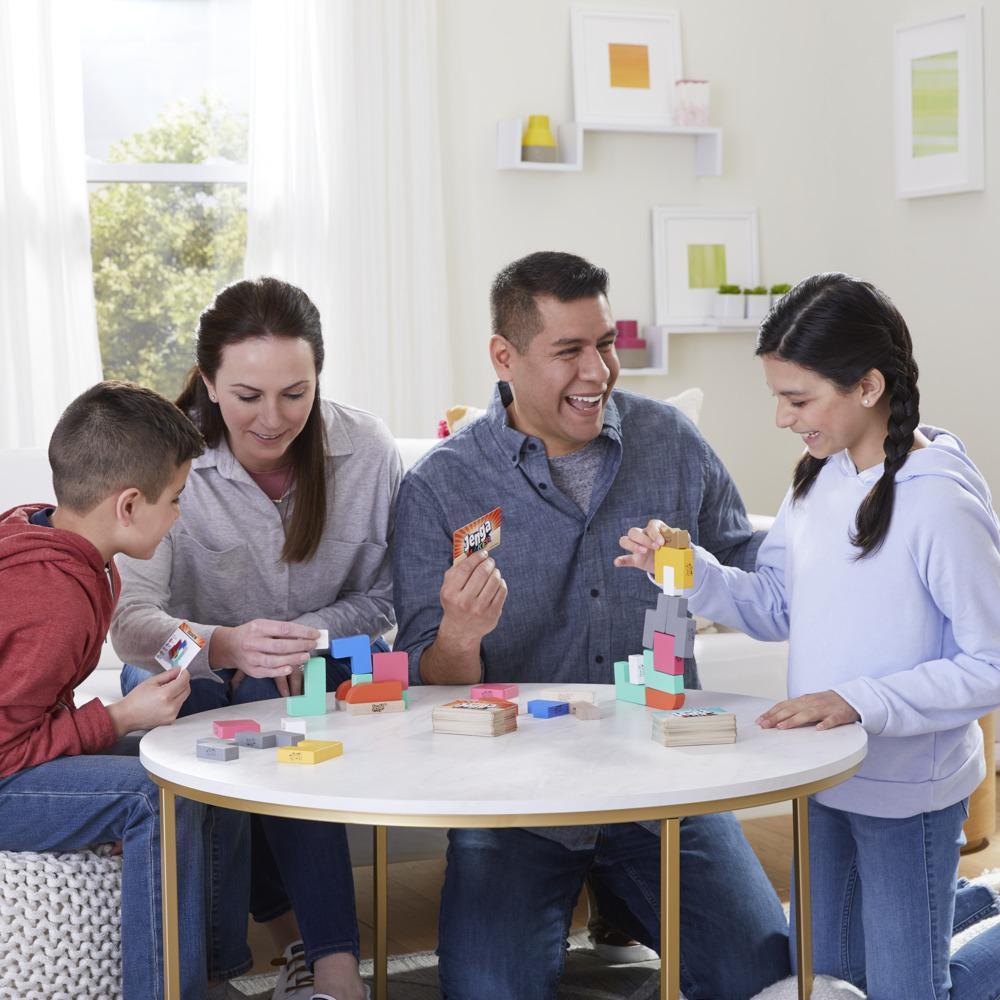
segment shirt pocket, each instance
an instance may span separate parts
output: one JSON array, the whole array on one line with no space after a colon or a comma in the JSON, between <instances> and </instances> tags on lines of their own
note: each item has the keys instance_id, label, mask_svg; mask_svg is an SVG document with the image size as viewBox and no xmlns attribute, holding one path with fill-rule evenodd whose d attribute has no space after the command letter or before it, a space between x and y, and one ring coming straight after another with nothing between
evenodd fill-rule
<instances>
[{"instance_id":1,"label":"shirt pocket","mask_svg":"<svg viewBox=\"0 0 1000 1000\"><path fill-rule=\"evenodd\" d=\"M183 532L175 538L170 588L171 600L179 616L224 625L239 625L256 617L269 616L271 600L269 589L263 585L248 543L244 542L218 549L208 547L189 534Z\"/></svg>"},{"instance_id":2,"label":"shirt pocket","mask_svg":"<svg viewBox=\"0 0 1000 1000\"><path fill-rule=\"evenodd\" d=\"M645 572L631 567L614 569L618 592L623 599L639 602L645 606L651 607L655 605L659 589L647 576ZM650 520L657 518L672 527L679 523L683 515L678 510L665 513L623 516L619 521L619 530L614 540L615 556L626 554L626 550L620 547L618 538L627 534L630 528L636 527L643 528Z\"/></svg>"},{"instance_id":3,"label":"shirt pocket","mask_svg":"<svg viewBox=\"0 0 1000 1000\"><path fill-rule=\"evenodd\" d=\"M387 557L388 545L384 543L351 541L330 539L321 546L324 575L335 589L329 604L342 592L369 593L375 586ZM391 591L391 579L386 583L387 589Z\"/></svg>"}]
</instances>

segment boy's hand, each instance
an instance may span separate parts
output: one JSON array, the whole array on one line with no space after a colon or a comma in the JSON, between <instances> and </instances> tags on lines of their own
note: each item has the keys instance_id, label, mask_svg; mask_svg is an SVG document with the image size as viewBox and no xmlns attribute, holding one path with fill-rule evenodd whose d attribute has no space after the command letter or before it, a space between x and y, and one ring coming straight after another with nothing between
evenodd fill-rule
<instances>
[{"instance_id":1,"label":"boy's hand","mask_svg":"<svg viewBox=\"0 0 1000 1000\"><path fill-rule=\"evenodd\" d=\"M614 563L615 567L633 567L648 573L654 571L654 552L664 544L664 533L672 530L666 523L658 519L651 519L644 528L634 527L629 529L627 535L619 537L619 545L631 554L615 558Z\"/></svg>"},{"instance_id":2,"label":"boy's hand","mask_svg":"<svg viewBox=\"0 0 1000 1000\"><path fill-rule=\"evenodd\" d=\"M847 701L834 691L830 690L823 692L809 694L780 702L759 717L756 721L761 728L771 728L786 729L816 724L817 730L825 730L852 723L861 721L858 713Z\"/></svg>"},{"instance_id":3,"label":"boy's hand","mask_svg":"<svg viewBox=\"0 0 1000 1000\"><path fill-rule=\"evenodd\" d=\"M507 594L507 585L493 559L485 550L480 550L452 565L444 575L440 598L443 614L439 632L451 636L460 644L474 646L478 650L480 639L497 627Z\"/></svg>"},{"instance_id":4,"label":"boy's hand","mask_svg":"<svg viewBox=\"0 0 1000 1000\"><path fill-rule=\"evenodd\" d=\"M300 668L313 654L320 634L317 629L296 623L262 619L256 619L237 627L219 627L213 632L209 648L209 663L214 668L235 668L252 677L269 677L275 679L281 689L281 680Z\"/></svg>"},{"instance_id":5,"label":"boy's hand","mask_svg":"<svg viewBox=\"0 0 1000 1000\"><path fill-rule=\"evenodd\" d=\"M120 738L130 732L150 729L173 722L190 692L190 676L187 670L176 668L153 676L138 685L121 701L107 708L115 730L115 738Z\"/></svg>"}]
</instances>

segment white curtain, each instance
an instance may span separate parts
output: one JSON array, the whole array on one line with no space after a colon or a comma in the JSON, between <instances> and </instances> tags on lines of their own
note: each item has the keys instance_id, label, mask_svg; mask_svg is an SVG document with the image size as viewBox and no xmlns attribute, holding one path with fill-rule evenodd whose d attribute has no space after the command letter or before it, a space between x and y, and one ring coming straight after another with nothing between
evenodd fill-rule
<instances>
[{"instance_id":1,"label":"white curtain","mask_svg":"<svg viewBox=\"0 0 1000 1000\"><path fill-rule=\"evenodd\" d=\"M72 398L102 377L92 284L84 148L82 81L75 4L70 0L0 0L0 448L44 446L60 413Z\"/></svg>"},{"instance_id":2,"label":"white curtain","mask_svg":"<svg viewBox=\"0 0 1000 1000\"><path fill-rule=\"evenodd\" d=\"M435 0L254 0L254 92L251 110L247 275L271 274L303 287L321 310L327 355L321 388L326 396L376 412L398 436L432 436L452 399L439 145Z\"/></svg>"}]
</instances>

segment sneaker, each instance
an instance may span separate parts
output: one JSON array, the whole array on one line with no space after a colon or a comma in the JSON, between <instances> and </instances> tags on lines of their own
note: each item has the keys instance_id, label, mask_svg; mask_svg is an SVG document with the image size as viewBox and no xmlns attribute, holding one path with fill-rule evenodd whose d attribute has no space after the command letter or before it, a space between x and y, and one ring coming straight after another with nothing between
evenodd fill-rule
<instances>
[{"instance_id":1,"label":"sneaker","mask_svg":"<svg viewBox=\"0 0 1000 1000\"><path fill-rule=\"evenodd\" d=\"M314 977L304 958L304 943L298 939L287 946L281 957L272 961L272 965L280 967L277 981L271 1000L308 1000L313 996Z\"/></svg>"},{"instance_id":2,"label":"sneaker","mask_svg":"<svg viewBox=\"0 0 1000 1000\"><path fill-rule=\"evenodd\" d=\"M595 951L599 957L610 964L631 964L657 960L657 953L630 937L626 933L611 927L602 921L591 928L589 935Z\"/></svg>"}]
</instances>

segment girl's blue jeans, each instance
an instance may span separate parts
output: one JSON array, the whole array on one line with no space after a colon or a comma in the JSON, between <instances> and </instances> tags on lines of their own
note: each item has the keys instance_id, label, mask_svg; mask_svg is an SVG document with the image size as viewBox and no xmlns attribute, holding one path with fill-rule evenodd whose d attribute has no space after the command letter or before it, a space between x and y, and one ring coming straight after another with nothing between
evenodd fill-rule
<instances>
[{"instance_id":1,"label":"girl's blue jeans","mask_svg":"<svg viewBox=\"0 0 1000 1000\"><path fill-rule=\"evenodd\" d=\"M0 779L0 850L42 852L79 850L96 845L122 841L121 930L123 1000L162 1000L163 980L159 791L136 757L119 755L115 747L109 753L58 758ZM204 895L205 807L180 797L176 801L181 992L186 999L201 1000L206 994L206 956Z\"/></svg>"},{"instance_id":2,"label":"girl's blue jeans","mask_svg":"<svg viewBox=\"0 0 1000 1000\"><path fill-rule=\"evenodd\" d=\"M809 827L814 971L846 980L866 992L870 1000L995 1000L1000 996L1000 924L987 930L950 957L951 935L982 919L1000 914L997 897L990 889L956 879L968 799L947 808L902 819L870 817L827 807L809 800Z\"/></svg>"},{"instance_id":3,"label":"girl's blue jeans","mask_svg":"<svg viewBox=\"0 0 1000 1000\"><path fill-rule=\"evenodd\" d=\"M258 923L271 920L293 909L302 934L306 960L310 965L327 954L346 952L359 956L359 940L351 862L345 827L340 824L259 816L213 807L207 808L210 833L205 872L208 913L213 932L208 958L209 975L216 979L233 978L253 965L245 931L248 911ZM233 692L231 682L235 670L219 670L220 684L208 679L193 679L191 693L181 710L180 716L279 697L274 680L245 677ZM351 674L349 661L327 659L327 690L332 691ZM127 663L122 669L121 684L124 695L150 675L145 671ZM372 650L385 651L389 648L378 638Z\"/></svg>"}]
</instances>

